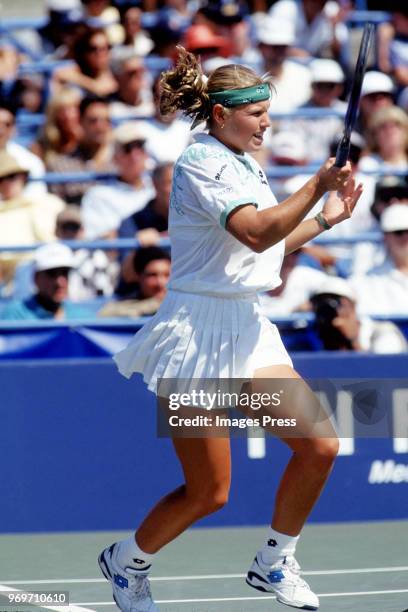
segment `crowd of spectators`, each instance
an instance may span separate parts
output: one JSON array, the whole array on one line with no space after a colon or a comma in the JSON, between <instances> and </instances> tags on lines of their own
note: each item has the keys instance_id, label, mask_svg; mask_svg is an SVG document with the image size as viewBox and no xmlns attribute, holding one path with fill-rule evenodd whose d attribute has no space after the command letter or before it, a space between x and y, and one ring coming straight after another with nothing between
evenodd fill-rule
<instances>
[{"instance_id":1,"label":"crowd of spectators","mask_svg":"<svg viewBox=\"0 0 408 612\"><path fill-rule=\"evenodd\" d=\"M45 22L37 28L22 27L0 38L0 319L71 318L85 313L87 300L100 301L92 316L136 316L154 313L164 295L171 262L165 239L174 162L203 125L190 130L190 122L178 115L160 115L160 72L175 63L179 43L199 56L206 74L224 63L239 62L272 75L275 89L270 109L272 125L258 158L279 201L286 198L311 176L308 166L318 164L334 153L341 134L355 56L357 21L350 18L355 7L352 2L331 0L231 0L46 0ZM352 137L350 158L357 181L364 183L364 193L353 217L326 234L344 242L324 246L312 244L286 258L282 272L282 285L260 299L265 313L274 318L306 311L314 312L322 331L323 347L384 352L408 350L398 328L379 326L370 317L408 315L408 11L404 3L390 1L376 31L375 43L363 85L359 119ZM79 240L102 240L134 237L139 243L138 250L95 249L74 244ZM6 251L11 245L32 246L32 251ZM359 237L375 231L377 240ZM57 242L70 240L73 250ZM319 202L310 216L322 208ZM35 251L36 243L48 243ZM322 324L322 311L328 319Z\"/></svg>"}]
</instances>

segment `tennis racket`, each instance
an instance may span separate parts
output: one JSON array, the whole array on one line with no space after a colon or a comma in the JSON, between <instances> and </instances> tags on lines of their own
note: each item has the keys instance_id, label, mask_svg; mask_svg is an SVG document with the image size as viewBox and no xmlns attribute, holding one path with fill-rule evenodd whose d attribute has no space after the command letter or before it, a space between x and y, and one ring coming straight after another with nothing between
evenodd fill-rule
<instances>
[{"instance_id":1,"label":"tennis racket","mask_svg":"<svg viewBox=\"0 0 408 612\"><path fill-rule=\"evenodd\" d=\"M374 28L374 24L365 24L357 60L355 70L352 86L345 119L344 130L342 138L337 148L335 166L340 167L344 166L348 159L350 148L350 138L357 116L362 84L365 72L367 60L371 44Z\"/></svg>"}]
</instances>

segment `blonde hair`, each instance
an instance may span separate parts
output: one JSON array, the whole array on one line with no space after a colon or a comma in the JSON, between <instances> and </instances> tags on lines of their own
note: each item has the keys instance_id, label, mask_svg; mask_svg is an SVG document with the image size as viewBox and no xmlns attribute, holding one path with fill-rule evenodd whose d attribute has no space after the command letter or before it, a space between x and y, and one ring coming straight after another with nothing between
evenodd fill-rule
<instances>
[{"instance_id":1,"label":"blonde hair","mask_svg":"<svg viewBox=\"0 0 408 612\"><path fill-rule=\"evenodd\" d=\"M378 151L378 139L375 131L382 125L387 122L395 122L405 129L406 138L405 147L406 151L408 148L408 115L400 107L394 106L382 108L373 114L368 124L368 139L371 150Z\"/></svg>"},{"instance_id":2,"label":"blonde hair","mask_svg":"<svg viewBox=\"0 0 408 612\"><path fill-rule=\"evenodd\" d=\"M267 83L272 91L271 76L260 77L251 69L245 66L237 64L229 64L218 68L212 72L208 78L203 74L201 66L195 55L178 45L178 60L174 69L164 72L160 80L160 112L164 115L180 110L186 115L192 117L195 123L202 121L211 122L212 105L208 94L215 92L242 88Z\"/></svg>"},{"instance_id":3,"label":"blonde hair","mask_svg":"<svg viewBox=\"0 0 408 612\"><path fill-rule=\"evenodd\" d=\"M45 149L46 152L51 151L58 151L62 143L62 135L59 127L57 121L58 112L62 107L72 105L79 105L81 98L80 92L67 87L62 89L59 93L52 97L48 103L46 109L46 120L40 140L41 144Z\"/></svg>"}]
</instances>

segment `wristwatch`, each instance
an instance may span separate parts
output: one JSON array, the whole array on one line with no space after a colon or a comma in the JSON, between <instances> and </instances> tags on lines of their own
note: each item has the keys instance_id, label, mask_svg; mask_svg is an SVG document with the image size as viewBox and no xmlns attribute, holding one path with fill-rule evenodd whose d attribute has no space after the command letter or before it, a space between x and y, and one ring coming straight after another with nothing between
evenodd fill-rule
<instances>
[{"instance_id":1,"label":"wristwatch","mask_svg":"<svg viewBox=\"0 0 408 612\"><path fill-rule=\"evenodd\" d=\"M322 211L320 211L315 217L315 218L319 224L324 230L328 230L332 228L332 227L326 220L323 215Z\"/></svg>"}]
</instances>

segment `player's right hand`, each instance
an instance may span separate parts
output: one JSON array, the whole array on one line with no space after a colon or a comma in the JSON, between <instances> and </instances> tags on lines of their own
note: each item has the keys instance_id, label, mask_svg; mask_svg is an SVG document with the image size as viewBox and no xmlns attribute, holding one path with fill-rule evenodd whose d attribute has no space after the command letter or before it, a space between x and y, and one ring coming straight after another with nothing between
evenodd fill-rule
<instances>
[{"instance_id":1,"label":"player's right hand","mask_svg":"<svg viewBox=\"0 0 408 612\"><path fill-rule=\"evenodd\" d=\"M335 157L329 158L317 173L319 183L325 191L342 191L346 187L352 171L351 164L349 161L341 168L335 166Z\"/></svg>"}]
</instances>

